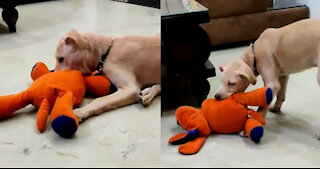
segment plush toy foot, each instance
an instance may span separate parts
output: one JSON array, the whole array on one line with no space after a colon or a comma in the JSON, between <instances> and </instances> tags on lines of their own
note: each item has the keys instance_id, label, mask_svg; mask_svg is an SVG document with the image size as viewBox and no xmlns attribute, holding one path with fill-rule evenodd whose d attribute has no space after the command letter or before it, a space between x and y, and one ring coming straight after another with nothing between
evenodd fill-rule
<instances>
[{"instance_id":1,"label":"plush toy foot","mask_svg":"<svg viewBox=\"0 0 320 169\"><path fill-rule=\"evenodd\" d=\"M169 143L173 145L178 145L186 143L192 140L193 140L198 137L199 133L197 129L195 130L190 131L187 133L181 133L176 135L169 139Z\"/></svg>"},{"instance_id":2,"label":"plush toy foot","mask_svg":"<svg viewBox=\"0 0 320 169\"><path fill-rule=\"evenodd\" d=\"M256 143L259 143L263 135L264 129L263 131L263 127L259 126L260 127L256 127L252 129L249 136L252 141Z\"/></svg>"},{"instance_id":3,"label":"plush toy foot","mask_svg":"<svg viewBox=\"0 0 320 169\"><path fill-rule=\"evenodd\" d=\"M268 105L272 102L273 98L273 92L271 88L268 88L266 92L266 101Z\"/></svg>"},{"instance_id":4,"label":"plush toy foot","mask_svg":"<svg viewBox=\"0 0 320 169\"><path fill-rule=\"evenodd\" d=\"M245 130L246 134L253 142L258 143L259 143L263 135L264 131L263 127L262 127L261 123L259 123L256 119L252 118L248 118L245 125Z\"/></svg>"},{"instance_id":5,"label":"plush toy foot","mask_svg":"<svg viewBox=\"0 0 320 169\"><path fill-rule=\"evenodd\" d=\"M206 137L199 137L187 143L180 146L178 150L181 154L186 155L191 155L195 154L199 152L206 139Z\"/></svg>"},{"instance_id":6,"label":"plush toy foot","mask_svg":"<svg viewBox=\"0 0 320 169\"><path fill-rule=\"evenodd\" d=\"M69 138L73 136L76 132L78 127L77 124L77 122L72 118L65 116L60 116L58 117L52 121L52 129L60 136L64 138Z\"/></svg>"}]
</instances>

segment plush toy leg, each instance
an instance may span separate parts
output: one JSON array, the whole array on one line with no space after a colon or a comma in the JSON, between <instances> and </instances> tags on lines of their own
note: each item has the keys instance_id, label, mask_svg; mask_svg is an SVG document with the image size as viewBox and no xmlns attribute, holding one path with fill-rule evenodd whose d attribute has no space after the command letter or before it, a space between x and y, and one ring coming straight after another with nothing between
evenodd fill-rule
<instances>
[{"instance_id":1,"label":"plush toy leg","mask_svg":"<svg viewBox=\"0 0 320 169\"><path fill-rule=\"evenodd\" d=\"M31 73L31 77L34 81L38 79L40 77L50 72L50 71L44 63L40 62L36 63L32 69Z\"/></svg>"},{"instance_id":2,"label":"plush toy leg","mask_svg":"<svg viewBox=\"0 0 320 169\"><path fill-rule=\"evenodd\" d=\"M183 154L194 154L198 152L201 148L203 144L205 139L211 132L211 130L205 118L199 109L198 109L191 107L185 106L177 109L176 113L176 117L178 122L184 129L188 130L188 133L181 133L176 135L169 139L169 143L175 145L179 144L183 144L183 145L179 147L179 152Z\"/></svg>"},{"instance_id":3,"label":"plush toy leg","mask_svg":"<svg viewBox=\"0 0 320 169\"><path fill-rule=\"evenodd\" d=\"M233 96L240 104L254 106L259 106L264 107L270 104L273 98L273 92L270 88L266 87L265 87L246 93L240 93Z\"/></svg>"},{"instance_id":4,"label":"plush toy leg","mask_svg":"<svg viewBox=\"0 0 320 169\"><path fill-rule=\"evenodd\" d=\"M245 130L246 134L250 139L256 143L259 143L263 135L263 132L264 130L262 126L259 122L252 118L248 118L245 125Z\"/></svg>"},{"instance_id":5,"label":"plush toy leg","mask_svg":"<svg viewBox=\"0 0 320 169\"><path fill-rule=\"evenodd\" d=\"M31 98L28 97L28 91L24 91L22 92L14 95L0 96L0 118L2 118L6 117L10 115L16 111L26 106L31 103Z\"/></svg>"},{"instance_id":6,"label":"plush toy leg","mask_svg":"<svg viewBox=\"0 0 320 169\"><path fill-rule=\"evenodd\" d=\"M74 99L73 95L70 91L65 93L60 93L59 97L57 98L54 106L51 113L50 120L52 127L53 130L60 136L65 138L69 138L72 137L77 130L79 123L73 111Z\"/></svg>"},{"instance_id":7,"label":"plush toy leg","mask_svg":"<svg viewBox=\"0 0 320 169\"><path fill-rule=\"evenodd\" d=\"M206 137L199 137L187 143L180 146L178 150L181 154L188 155L196 154L200 150L206 139Z\"/></svg>"},{"instance_id":8,"label":"plush toy leg","mask_svg":"<svg viewBox=\"0 0 320 169\"><path fill-rule=\"evenodd\" d=\"M47 99L44 99L41 104L37 114L36 120L37 126L38 129L41 133L45 131L47 120L48 117L51 109L50 104Z\"/></svg>"},{"instance_id":9,"label":"plush toy leg","mask_svg":"<svg viewBox=\"0 0 320 169\"><path fill-rule=\"evenodd\" d=\"M252 118L256 120L263 125L267 124L266 123L265 119L261 114L250 109L249 108L248 113Z\"/></svg>"}]
</instances>

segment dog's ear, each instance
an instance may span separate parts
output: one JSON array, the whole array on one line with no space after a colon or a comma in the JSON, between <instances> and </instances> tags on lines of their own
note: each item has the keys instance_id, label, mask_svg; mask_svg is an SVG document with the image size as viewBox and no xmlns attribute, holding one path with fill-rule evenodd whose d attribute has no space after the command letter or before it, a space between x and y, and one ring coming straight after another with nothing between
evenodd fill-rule
<instances>
[{"instance_id":1,"label":"dog's ear","mask_svg":"<svg viewBox=\"0 0 320 169\"><path fill-rule=\"evenodd\" d=\"M224 63L223 65L219 66L220 71L223 72L226 66Z\"/></svg>"},{"instance_id":2,"label":"dog's ear","mask_svg":"<svg viewBox=\"0 0 320 169\"><path fill-rule=\"evenodd\" d=\"M77 43L75 39L76 38L74 38L70 36L68 37L66 37L65 40L65 44L68 45L73 46L75 49L77 47Z\"/></svg>"},{"instance_id":3,"label":"dog's ear","mask_svg":"<svg viewBox=\"0 0 320 169\"><path fill-rule=\"evenodd\" d=\"M256 77L253 73L251 69L248 67L249 68L245 68L238 72L238 76L241 78L243 78L247 79L250 83L250 84L255 85L256 83Z\"/></svg>"},{"instance_id":4,"label":"dog's ear","mask_svg":"<svg viewBox=\"0 0 320 169\"><path fill-rule=\"evenodd\" d=\"M75 49L79 48L84 43L82 38L79 32L74 29L71 29L67 34L65 39L64 41L66 45L70 45L71 46Z\"/></svg>"}]
</instances>

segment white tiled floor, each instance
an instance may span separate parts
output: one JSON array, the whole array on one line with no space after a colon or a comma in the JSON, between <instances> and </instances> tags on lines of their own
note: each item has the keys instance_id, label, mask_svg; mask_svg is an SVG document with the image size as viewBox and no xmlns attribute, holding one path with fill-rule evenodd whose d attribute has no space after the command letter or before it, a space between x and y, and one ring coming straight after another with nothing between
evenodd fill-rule
<instances>
[{"instance_id":1,"label":"white tiled floor","mask_svg":"<svg viewBox=\"0 0 320 169\"><path fill-rule=\"evenodd\" d=\"M159 166L160 150L160 96L149 107L144 108L140 103L121 108L90 119L81 124L75 138L68 140L59 138L49 127L45 133L39 134L35 128L35 110L30 106L19 111L18 115L10 119L0 121L0 167L28 167L32 166L39 167L112 167ZM160 31L160 10L156 9L104 0L63 0L27 5L17 7L20 17L17 26L18 32L13 34L6 33L6 25L0 18L0 91L1 95L16 93L26 88L31 84L30 71L36 61L42 61L52 68L54 64L54 57L55 46L64 33L73 28L84 31L116 36L133 35L152 35ZM83 104L86 104L93 99L87 98Z\"/></svg>"},{"instance_id":2,"label":"white tiled floor","mask_svg":"<svg viewBox=\"0 0 320 169\"><path fill-rule=\"evenodd\" d=\"M320 141L316 139L315 134L320 129L320 106L319 102L320 88L316 80L317 68L291 75L289 79L287 99L282 108L283 114L277 114L269 113L267 116L267 124L265 127L265 133L261 143L257 145L247 139L242 138L237 135L211 135L207 140L198 154L190 156L184 156L178 153L178 147L169 145L167 142L170 137L179 132L184 132L181 128L177 126L174 114L174 110L162 113L161 128L162 128L161 135L162 166L197 167L319 167L320 163L319 159L320 153ZM219 65L230 60L239 58L244 51L244 47L229 49L212 52L210 59L217 69ZM211 86L209 97L213 97L214 93L217 89L220 82L219 77L221 72L217 72L217 77L209 79ZM251 86L248 90L264 86L260 76L257 85Z\"/></svg>"}]
</instances>

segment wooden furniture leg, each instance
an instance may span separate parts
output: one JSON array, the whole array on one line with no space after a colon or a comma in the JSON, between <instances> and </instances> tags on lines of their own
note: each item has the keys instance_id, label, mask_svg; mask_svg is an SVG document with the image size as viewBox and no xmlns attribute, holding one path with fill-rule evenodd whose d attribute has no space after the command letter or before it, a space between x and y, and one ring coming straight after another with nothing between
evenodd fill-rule
<instances>
[{"instance_id":1,"label":"wooden furniture leg","mask_svg":"<svg viewBox=\"0 0 320 169\"><path fill-rule=\"evenodd\" d=\"M5 7L3 8L2 17L4 21L5 21L8 26L10 34L11 33L16 32L16 23L18 19L18 11L14 8L16 7Z\"/></svg>"}]
</instances>

